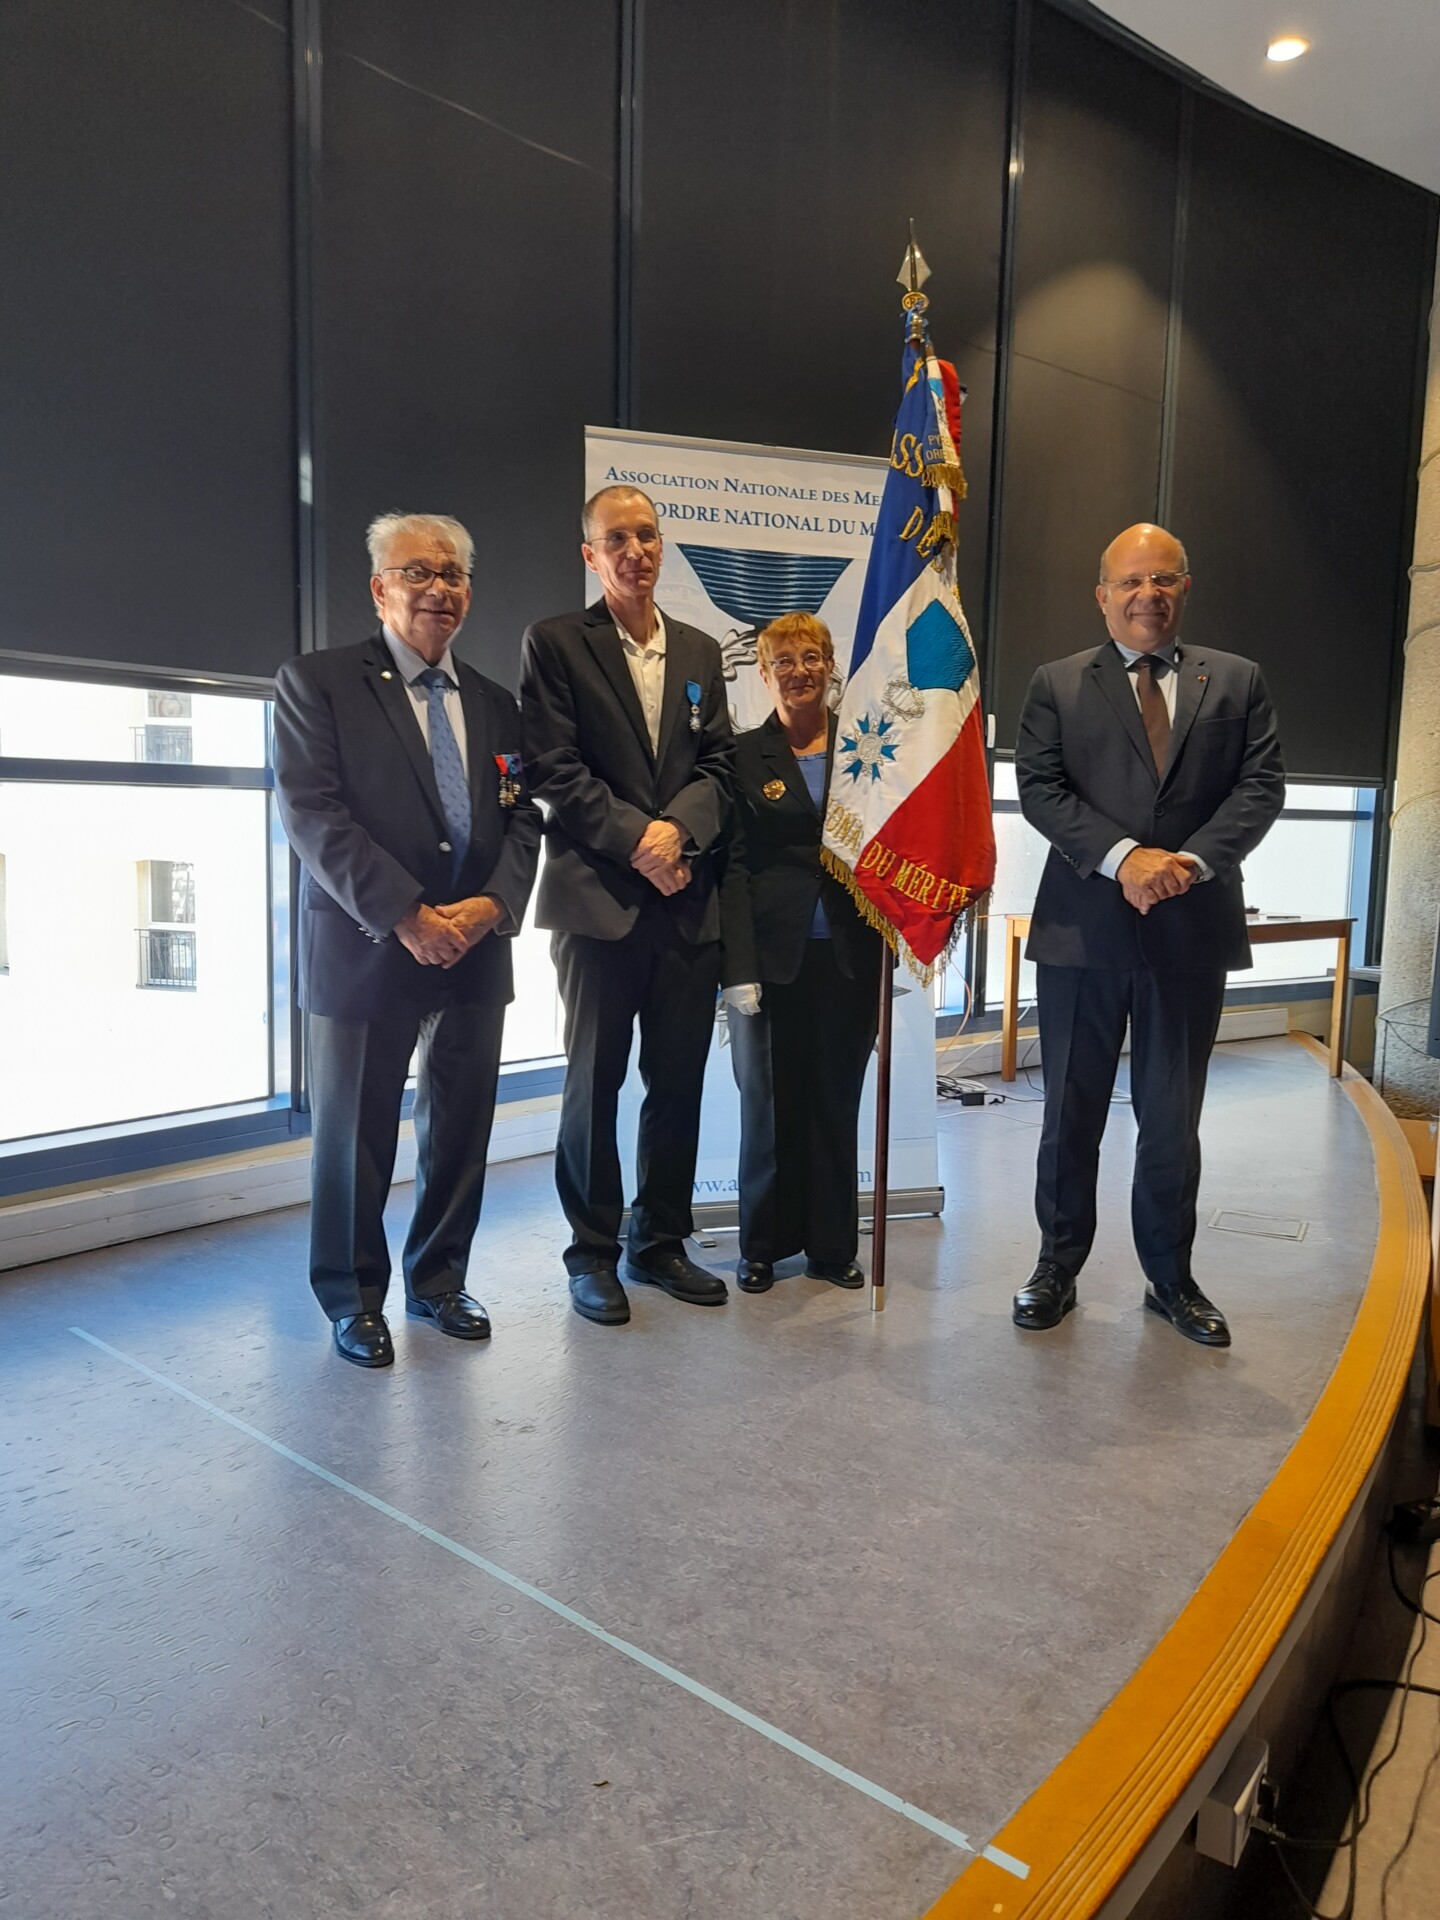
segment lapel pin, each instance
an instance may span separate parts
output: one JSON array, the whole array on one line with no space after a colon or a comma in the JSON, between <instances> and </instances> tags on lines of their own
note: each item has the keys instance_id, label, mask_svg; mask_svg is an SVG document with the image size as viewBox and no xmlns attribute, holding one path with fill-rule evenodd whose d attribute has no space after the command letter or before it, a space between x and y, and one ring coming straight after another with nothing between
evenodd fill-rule
<instances>
[{"instance_id":1,"label":"lapel pin","mask_svg":"<svg viewBox=\"0 0 1440 1920\"><path fill-rule=\"evenodd\" d=\"M691 733L699 733L701 724L700 715L700 704L702 692L700 684L692 680L686 683L686 695L690 705L690 718L689 725Z\"/></svg>"},{"instance_id":2,"label":"lapel pin","mask_svg":"<svg viewBox=\"0 0 1440 1920\"><path fill-rule=\"evenodd\" d=\"M783 780L773 779L764 784L762 791L763 796L769 800L774 801L781 799L784 795L786 790Z\"/></svg>"},{"instance_id":3,"label":"lapel pin","mask_svg":"<svg viewBox=\"0 0 1440 1920\"><path fill-rule=\"evenodd\" d=\"M394 677L390 669L383 669L380 676L383 681L389 681Z\"/></svg>"}]
</instances>

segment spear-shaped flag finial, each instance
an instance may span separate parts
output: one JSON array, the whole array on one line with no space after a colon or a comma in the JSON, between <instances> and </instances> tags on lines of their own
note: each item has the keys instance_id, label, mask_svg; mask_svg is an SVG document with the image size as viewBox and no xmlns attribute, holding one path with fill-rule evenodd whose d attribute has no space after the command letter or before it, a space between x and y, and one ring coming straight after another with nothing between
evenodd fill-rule
<instances>
[{"instance_id":1,"label":"spear-shaped flag finial","mask_svg":"<svg viewBox=\"0 0 1440 1920\"><path fill-rule=\"evenodd\" d=\"M915 238L913 218L910 223L910 241L897 278L898 282L911 293L917 293L931 274L931 270L926 262Z\"/></svg>"}]
</instances>

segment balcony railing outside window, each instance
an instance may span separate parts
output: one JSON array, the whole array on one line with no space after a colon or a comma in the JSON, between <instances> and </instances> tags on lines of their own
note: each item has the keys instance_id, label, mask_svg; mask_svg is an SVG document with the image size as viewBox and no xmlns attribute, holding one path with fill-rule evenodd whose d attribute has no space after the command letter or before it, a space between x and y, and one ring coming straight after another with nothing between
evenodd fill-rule
<instances>
[{"instance_id":1,"label":"balcony railing outside window","mask_svg":"<svg viewBox=\"0 0 1440 1920\"><path fill-rule=\"evenodd\" d=\"M196 986L196 938L195 931L143 928L137 930L139 945L138 985L143 988L193 991Z\"/></svg>"},{"instance_id":2,"label":"balcony railing outside window","mask_svg":"<svg viewBox=\"0 0 1440 1920\"><path fill-rule=\"evenodd\" d=\"M163 764L193 764L193 731L189 725L146 724L132 728L135 744L135 760L144 762Z\"/></svg>"}]
</instances>

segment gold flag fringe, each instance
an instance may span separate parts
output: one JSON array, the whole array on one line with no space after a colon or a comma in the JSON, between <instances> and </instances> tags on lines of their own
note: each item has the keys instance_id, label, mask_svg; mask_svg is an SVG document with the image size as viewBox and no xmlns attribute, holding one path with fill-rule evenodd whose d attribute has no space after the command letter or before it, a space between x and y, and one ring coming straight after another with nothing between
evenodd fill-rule
<instances>
[{"instance_id":1,"label":"gold flag fringe","mask_svg":"<svg viewBox=\"0 0 1440 1920\"><path fill-rule=\"evenodd\" d=\"M956 914L950 934L940 954L930 964L919 961L892 923L857 886L852 867L829 848L821 845L820 858L824 869L846 889L862 919L877 932L922 987L929 988L937 976L948 966L966 924L972 920L989 896L989 890L978 894L966 889L966 898Z\"/></svg>"},{"instance_id":2,"label":"gold flag fringe","mask_svg":"<svg viewBox=\"0 0 1440 1920\"><path fill-rule=\"evenodd\" d=\"M958 459L954 465L946 464L927 466L922 470L921 478L923 486L930 489L944 487L952 491L958 499L966 498L968 491L968 486Z\"/></svg>"}]
</instances>

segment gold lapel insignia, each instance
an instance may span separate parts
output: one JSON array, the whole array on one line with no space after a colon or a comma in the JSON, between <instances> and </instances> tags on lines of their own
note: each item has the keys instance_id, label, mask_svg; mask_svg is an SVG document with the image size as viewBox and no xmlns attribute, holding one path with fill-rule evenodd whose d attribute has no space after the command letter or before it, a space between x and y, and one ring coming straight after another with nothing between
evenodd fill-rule
<instances>
[{"instance_id":1,"label":"gold lapel insignia","mask_svg":"<svg viewBox=\"0 0 1440 1920\"><path fill-rule=\"evenodd\" d=\"M765 783L762 789L762 793L765 798L772 801L781 799L786 791L785 783L779 779L774 779Z\"/></svg>"}]
</instances>

